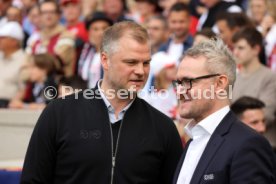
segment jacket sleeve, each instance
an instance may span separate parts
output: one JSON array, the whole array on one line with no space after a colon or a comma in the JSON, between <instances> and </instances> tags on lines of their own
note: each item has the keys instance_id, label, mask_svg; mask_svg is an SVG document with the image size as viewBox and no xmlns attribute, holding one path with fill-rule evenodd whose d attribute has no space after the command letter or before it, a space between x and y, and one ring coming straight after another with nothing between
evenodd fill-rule
<instances>
[{"instance_id":1,"label":"jacket sleeve","mask_svg":"<svg viewBox=\"0 0 276 184\"><path fill-rule=\"evenodd\" d=\"M160 175L161 176L160 179L159 183L166 184L171 184L173 181L174 173L178 164L180 158L183 150L181 140L177 130L173 122L172 122L170 127L165 131L169 131L168 136L166 149L166 153L162 167Z\"/></svg>"},{"instance_id":2,"label":"jacket sleeve","mask_svg":"<svg viewBox=\"0 0 276 184\"><path fill-rule=\"evenodd\" d=\"M54 104L50 103L45 109L42 113L37 122L33 131L26 154L20 182L21 184L44 183L54 183L54 177L56 158L56 126L57 122L54 113Z\"/></svg>"},{"instance_id":3,"label":"jacket sleeve","mask_svg":"<svg viewBox=\"0 0 276 184\"><path fill-rule=\"evenodd\" d=\"M263 137L257 136L249 139L243 143L241 148L236 153L233 157L230 172L230 182L228 182L232 184L253 183L257 183L272 184L276 183L275 176L275 159L274 154L268 142Z\"/></svg>"}]
</instances>

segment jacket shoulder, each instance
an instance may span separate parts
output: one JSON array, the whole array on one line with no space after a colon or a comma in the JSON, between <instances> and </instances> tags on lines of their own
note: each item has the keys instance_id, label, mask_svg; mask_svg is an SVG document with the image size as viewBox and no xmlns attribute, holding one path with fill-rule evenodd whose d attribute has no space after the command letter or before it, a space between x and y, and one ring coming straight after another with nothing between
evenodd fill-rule
<instances>
[{"instance_id":1,"label":"jacket shoulder","mask_svg":"<svg viewBox=\"0 0 276 184\"><path fill-rule=\"evenodd\" d=\"M255 143L251 141L254 140L258 140L267 146L271 147L270 146L269 143L264 137L248 126L246 125L235 117L233 120L232 125L229 131L228 135L225 136L225 138L231 139L232 144L238 146L242 147L246 146L243 144L247 143L246 144L250 143L254 144Z\"/></svg>"}]
</instances>

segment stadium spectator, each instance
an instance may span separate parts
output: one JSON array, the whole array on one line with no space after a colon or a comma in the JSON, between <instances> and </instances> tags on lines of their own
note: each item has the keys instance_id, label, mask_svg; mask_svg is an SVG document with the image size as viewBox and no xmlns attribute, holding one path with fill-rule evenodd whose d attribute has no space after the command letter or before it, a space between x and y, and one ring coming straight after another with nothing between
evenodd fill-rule
<instances>
[{"instance_id":1,"label":"stadium spectator","mask_svg":"<svg viewBox=\"0 0 276 184\"><path fill-rule=\"evenodd\" d=\"M216 18L219 13L224 12L241 12L242 10L235 2L220 0L201 0L201 3L203 3L207 9L207 11L203 11L205 12L200 16L199 21L197 26L197 30L201 30L203 28L212 28L212 30L216 33L218 33L218 31L215 25Z\"/></svg>"},{"instance_id":2,"label":"stadium spectator","mask_svg":"<svg viewBox=\"0 0 276 184\"><path fill-rule=\"evenodd\" d=\"M16 22L6 22L0 29L0 107L6 107L11 99L17 95L17 91L23 88L23 82L20 78L20 70L24 65L27 58L22 48L22 43L24 36L23 31L20 25Z\"/></svg>"},{"instance_id":3,"label":"stadium spectator","mask_svg":"<svg viewBox=\"0 0 276 184\"><path fill-rule=\"evenodd\" d=\"M83 80L80 76L72 76L68 77L63 77L59 80L58 89L58 97L63 97L71 94L77 92L82 91L86 89L87 89L87 82Z\"/></svg>"},{"instance_id":4,"label":"stadium spectator","mask_svg":"<svg viewBox=\"0 0 276 184\"><path fill-rule=\"evenodd\" d=\"M219 31L219 35L227 46L232 50L233 48L232 38L235 33L243 27L249 26L254 27L254 26L251 20L243 13L234 13L224 12L218 14L216 20L216 25Z\"/></svg>"},{"instance_id":5,"label":"stadium spectator","mask_svg":"<svg viewBox=\"0 0 276 184\"><path fill-rule=\"evenodd\" d=\"M275 84L276 77L276 73L273 72L268 68L262 65L258 57L260 51L263 44L263 39L261 33L254 28L247 27L242 29L236 33L233 37L234 49L234 54L237 60L237 63L241 65L240 70L237 76L233 91L233 97L232 101L234 102L238 99L243 96L248 96L256 98L264 102L266 107L264 108L267 130L265 135L268 139L273 147L276 148L276 119L275 115L276 109L276 82Z\"/></svg>"},{"instance_id":6,"label":"stadium spectator","mask_svg":"<svg viewBox=\"0 0 276 184\"><path fill-rule=\"evenodd\" d=\"M255 130L259 133L262 134L265 132L266 128L265 121L265 117L263 109L265 106L265 104L261 101L255 98L244 96L235 101L236 102L231 105L231 110L237 115L242 122L246 124L250 127Z\"/></svg>"},{"instance_id":7,"label":"stadium spectator","mask_svg":"<svg viewBox=\"0 0 276 184\"><path fill-rule=\"evenodd\" d=\"M0 0L0 27L2 27L7 21L6 15L7 9L11 6L13 1L11 0Z\"/></svg>"},{"instance_id":8,"label":"stadium spectator","mask_svg":"<svg viewBox=\"0 0 276 184\"><path fill-rule=\"evenodd\" d=\"M135 21L141 24L144 24L147 20L148 19L153 16L160 15L162 11L161 7L159 7L158 2L157 0L135 0L136 4L136 12L133 13L132 17L134 20Z\"/></svg>"},{"instance_id":9,"label":"stadium spectator","mask_svg":"<svg viewBox=\"0 0 276 184\"><path fill-rule=\"evenodd\" d=\"M127 7L126 0L103 0L103 11L114 23L122 21L131 20L126 14L127 14Z\"/></svg>"},{"instance_id":10,"label":"stadium spectator","mask_svg":"<svg viewBox=\"0 0 276 184\"><path fill-rule=\"evenodd\" d=\"M216 36L216 34L209 28L206 28L202 29L203 30L197 32L194 36L194 40L193 45L195 45L201 42L209 39L217 37Z\"/></svg>"},{"instance_id":11,"label":"stadium spectator","mask_svg":"<svg viewBox=\"0 0 276 184\"><path fill-rule=\"evenodd\" d=\"M193 37L189 34L190 18L190 13L188 5L180 2L175 4L171 7L168 17L168 21L169 29L171 36L169 40L163 45L161 47L158 51L163 51L167 53L171 56L175 58L175 60L179 61L181 57L185 52L187 50L192 46L193 42Z\"/></svg>"},{"instance_id":12,"label":"stadium spectator","mask_svg":"<svg viewBox=\"0 0 276 184\"><path fill-rule=\"evenodd\" d=\"M9 105L10 108L39 109L43 109L46 105L48 103L57 96L57 85L55 79L55 63L57 62L54 57L48 54L36 54L38 55L33 55L29 63L28 62L29 68L29 79L24 92L22 96L13 99Z\"/></svg>"},{"instance_id":13,"label":"stadium spectator","mask_svg":"<svg viewBox=\"0 0 276 184\"><path fill-rule=\"evenodd\" d=\"M85 43L81 51L80 57L78 61L78 75L82 77L82 79L88 82L88 87L91 88L95 87L96 84L98 80L102 77L103 73L101 66L100 55L100 46L102 39L103 34L105 30L106 29L113 24L112 20L107 17L103 12L95 12L91 17L86 20L86 26L89 36L89 41Z\"/></svg>"},{"instance_id":14,"label":"stadium spectator","mask_svg":"<svg viewBox=\"0 0 276 184\"><path fill-rule=\"evenodd\" d=\"M169 34L167 22L165 18L163 16L159 15L160 16L154 16L150 18L147 20L145 25L149 35L151 43L151 48L152 54L156 53L160 48L161 45L165 43L168 39Z\"/></svg>"},{"instance_id":15,"label":"stadium spectator","mask_svg":"<svg viewBox=\"0 0 276 184\"><path fill-rule=\"evenodd\" d=\"M75 38L73 34L67 31L65 27L64 27L59 23L60 17L60 8L58 4L53 1L43 1L39 6L41 17L41 30L38 31L39 35L35 35L35 40L32 36L29 38L28 45L26 49L28 54L35 54L48 53L56 57L59 61L63 69L64 75L69 76L73 75L75 71L75 63L76 57L75 50L74 45L75 47Z\"/></svg>"},{"instance_id":16,"label":"stadium spectator","mask_svg":"<svg viewBox=\"0 0 276 184\"><path fill-rule=\"evenodd\" d=\"M150 64L151 66L151 72L154 76L154 84L153 86L148 93L143 93L143 96L146 101L154 107L172 119L175 120L177 116L176 112L177 105L177 101L176 92L172 84L172 81L176 79L176 77L177 61L164 52L158 52L152 56L152 59Z\"/></svg>"},{"instance_id":17,"label":"stadium spectator","mask_svg":"<svg viewBox=\"0 0 276 184\"><path fill-rule=\"evenodd\" d=\"M81 41L86 42L88 39L88 34L86 30L85 25L84 23L80 21L81 11L81 5L79 0L60 0L60 2L62 13L65 19L67 29L72 33L75 35L76 39L81 39Z\"/></svg>"}]
</instances>

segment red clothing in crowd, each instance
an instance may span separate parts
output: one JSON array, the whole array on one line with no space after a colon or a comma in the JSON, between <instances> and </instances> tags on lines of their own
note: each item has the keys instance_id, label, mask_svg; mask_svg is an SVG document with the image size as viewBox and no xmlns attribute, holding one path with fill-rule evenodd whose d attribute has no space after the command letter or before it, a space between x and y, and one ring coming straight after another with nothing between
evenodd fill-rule
<instances>
[{"instance_id":1,"label":"red clothing in crowd","mask_svg":"<svg viewBox=\"0 0 276 184\"><path fill-rule=\"evenodd\" d=\"M85 42L89 41L88 40L88 33L85 27L85 24L81 22L77 23L76 25L72 26L68 26L67 29L79 38Z\"/></svg>"}]
</instances>

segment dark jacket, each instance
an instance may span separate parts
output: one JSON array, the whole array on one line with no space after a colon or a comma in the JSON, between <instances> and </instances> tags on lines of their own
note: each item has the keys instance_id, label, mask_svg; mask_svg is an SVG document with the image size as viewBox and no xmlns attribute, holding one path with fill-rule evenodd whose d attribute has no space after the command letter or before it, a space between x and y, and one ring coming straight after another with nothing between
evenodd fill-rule
<instances>
[{"instance_id":1,"label":"dark jacket","mask_svg":"<svg viewBox=\"0 0 276 184\"><path fill-rule=\"evenodd\" d=\"M218 15L223 12L227 12L228 8L230 8L230 7L238 4L231 2L219 1L221 2L219 2L213 7L208 10L208 14L207 18L204 23L203 22L202 28L212 28L214 25L216 21Z\"/></svg>"},{"instance_id":2,"label":"dark jacket","mask_svg":"<svg viewBox=\"0 0 276 184\"><path fill-rule=\"evenodd\" d=\"M74 184L78 183L83 184L107 184L111 182L112 155L111 132L111 126L109 121L107 108L97 92L93 88L92 92L95 96L90 95L90 99L84 98L83 93L78 93L78 99L76 100L74 95L67 96L66 99L58 99L50 103L43 112L36 125L28 147L22 174L21 183L47 183ZM122 121L122 126L117 148L116 163L113 180L115 184L132 184L136 183L143 184L171 184L173 178L174 172L182 152L181 142L175 126L170 119L149 105L142 99L136 98L131 106L126 112Z\"/></svg>"},{"instance_id":3,"label":"dark jacket","mask_svg":"<svg viewBox=\"0 0 276 184\"><path fill-rule=\"evenodd\" d=\"M57 92L58 87L57 84L54 78L54 75L49 75L45 81L44 82L43 86L39 92L37 93L39 94L34 94L33 90L36 84L31 82L27 83L24 97L23 101L26 103L30 103L37 102L38 99L43 102L38 102L48 104L52 99L56 98L58 94L57 95L58 91ZM51 98L52 97L54 98Z\"/></svg>"},{"instance_id":4,"label":"dark jacket","mask_svg":"<svg viewBox=\"0 0 276 184\"><path fill-rule=\"evenodd\" d=\"M252 129L240 122L232 112L229 112L218 126L212 135L203 153L195 170L190 183L193 184L201 184L205 183L216 184L248 184L252 183L261 184L276 184L275 175L275 158L272 149L267 140ZM176 183L190 142L189 141L181 158L176 171L173 184Z\"/></svg>"},{"instance_id":5,"label":"dark jacket","mask_svg":"<svg viewBox=\"0 0 276 184\"><path fill-rule=\"evenodd\" d=\"M190 35L189 34L187 38L183 43L183 48L184 48L182 52L183 55L187 49L188 50L191 46L192 48L193 42L193 37ZM167 42L160 47L159 51L161 51L168 52L170 44L173 40L170 38Z\"/></svg>"}]
</instances>

